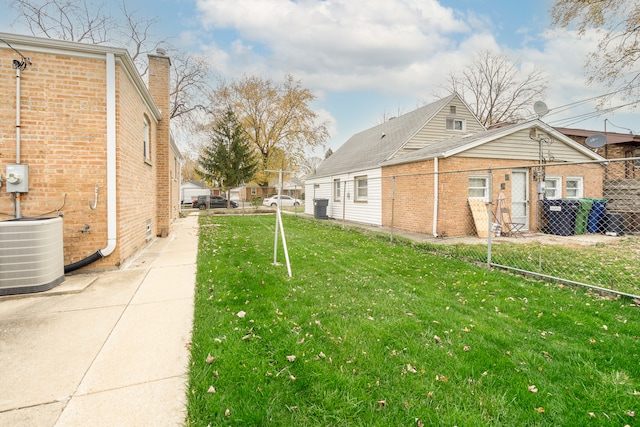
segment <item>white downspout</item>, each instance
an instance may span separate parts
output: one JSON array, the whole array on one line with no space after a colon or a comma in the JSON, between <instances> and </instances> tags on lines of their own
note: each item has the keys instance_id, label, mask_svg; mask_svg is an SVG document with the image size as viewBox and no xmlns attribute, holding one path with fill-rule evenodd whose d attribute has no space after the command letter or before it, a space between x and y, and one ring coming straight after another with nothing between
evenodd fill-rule
<instances>
[{"instance_id":1,"label":"white downspout","mask_svg":"<svg viewBox=\"0 0 640 427\"><path fill-rule=\"evenodd\" d=\"M16 66L16 164L21 164L21 72L22 66ZM21 211L21 193L15 193L14 198L15 218L19 219L22 218Z\"/></svg>"},{"instance_id":2,"label":"white downspout","mask_svg":"<svg viewBox=\"0 0 640 427\"><path fill-rule=\"evenodd\" d=\"M106 53L106 105L107 109L106 113L107 127L107 240L107 247L98 251L101 256L105 257L109 255L115 250L117 241L116 180L116 79L115 56L113 53Z\"/></svg>"},{"instance_id":3,"label":"white downspout","mask_svg":"<svg viewBox=\"0 0 640 427\"><path fill-rule=\"evenodd\" d=\"M433 227L432 232L434 237L438 237L437 229L438 221L438 215L439 193L439 170L438 157L434 157L434 191L433 214Z\"/></svg>"}]
</instances>

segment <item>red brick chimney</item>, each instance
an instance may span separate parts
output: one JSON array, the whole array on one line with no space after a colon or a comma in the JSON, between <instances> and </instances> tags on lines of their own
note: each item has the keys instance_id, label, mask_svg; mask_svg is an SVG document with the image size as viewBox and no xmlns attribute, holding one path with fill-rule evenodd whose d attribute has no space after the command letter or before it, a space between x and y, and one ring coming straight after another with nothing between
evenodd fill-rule
<instances>
[{"instance_id":1,"label":"red brick chimney","mask_svg":"<svg viewBox=\"0 0 640 427\"><path fill-rule=\"evenodd\" d=\"M150 93L162 115L162 120L158 123L155 159L155 163L157 179L157 236L165 237L170 233L171 217L171 183L169 159L170 155L170 70L171 62L164 49L158 49L155 55L148 55L149 64L148 71L148 84Z\"/></svg>"}]
</instances>

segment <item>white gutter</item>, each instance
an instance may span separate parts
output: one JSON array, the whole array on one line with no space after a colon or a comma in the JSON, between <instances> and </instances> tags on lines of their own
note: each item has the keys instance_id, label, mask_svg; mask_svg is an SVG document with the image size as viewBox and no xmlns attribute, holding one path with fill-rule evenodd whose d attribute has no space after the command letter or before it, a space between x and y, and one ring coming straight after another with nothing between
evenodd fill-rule
<instances>
[{"instance_id":1,"label":"white gutter","mask_svg":"<svg viewBox=\"0 0 640 427\"><path fill-rule=\"evenodd\" d=\"M434 191L433 214L433 227L432 232L434 237L438 237L437 229L438 221L438 215L439 193L439 174L438 172L439 168L438 157L434 157Z\"/></svg>"},{"instance_id":2,"label":"white gutter","mask_svg":"<svg viewBox=\"0 0 640 427\"><path fill-rule=\"evenodd\" d=\"M106 53L106 89L107 151L107 246L103 249L98 251L101 256L105 257L111 254L115 250L117 241L116 182L116 80L115 57L114 53Z\"/></svg>"}]
</instances>

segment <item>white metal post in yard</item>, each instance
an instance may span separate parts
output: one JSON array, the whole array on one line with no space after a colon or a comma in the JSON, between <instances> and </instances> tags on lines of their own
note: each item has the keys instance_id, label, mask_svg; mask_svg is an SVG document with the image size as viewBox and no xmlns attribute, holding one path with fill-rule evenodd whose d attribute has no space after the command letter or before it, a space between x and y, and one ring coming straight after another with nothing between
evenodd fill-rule
<instances>
[{"instance_id":1,"label":"white metal post in yard","mask_svg":"<svg viewBox=\"0 0 640 427\"><path fill-rule=\"evenodd\" d=\"M276 206L276 223L274 239L274 259L273 264L278 266L277 258L278 236L278 232L280 231L281 236L283 243L283 247L285 255L286 263L289 277L292 277L292 275L290 263L284 230L281 213L281 197L283 182L283 172L285 172L281 169L277 171L273 170L266 170L266 172L279 172L278 199Z\"/></svg>"}]
</instances>

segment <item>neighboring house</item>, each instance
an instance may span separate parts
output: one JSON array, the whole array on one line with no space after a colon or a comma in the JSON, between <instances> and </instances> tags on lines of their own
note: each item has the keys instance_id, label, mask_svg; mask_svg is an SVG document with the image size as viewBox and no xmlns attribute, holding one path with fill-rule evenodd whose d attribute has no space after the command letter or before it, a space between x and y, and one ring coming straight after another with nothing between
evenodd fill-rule
<instances>
[{"instance_id":1,"label":"neighboring house","mask_svg":"<svg viewBox=\"0 0 640 427\"><path fill-rule=\"evenodd\" d=\"M197 199L197 197L203 195L207 196L211 195L211 190L207 187L205 183L201 181L190 181L182 184L180 188L181 199L181 203L187 205L191 205L193 201Z\"/></svg>"},{"instance_id":2,"label":"neighboring house","mask_svg":"<svg viewBox=\"0 0 640 427\"><path fill-rule=\"evenodd\" d=\"M613 160L616 159L640 158L640 135L636 135L628 133L600 132L588 130L565 128L557 128L555 129L586 147L586 139L594 135L604 135L606 143L603 147L598 148L596 152L605 158ZM610 169L609 174L618 178L633 179L640 179L640 160L628 160L630 161L612 163Z\"/></svg>"},{"instance_id":3,"label":"neighboring house","mask_svg":"<svg viewBox=\"0 0 640 427\"><path fill-rule=\"evenodd\" d=\"M514 222L525 223L524 230L535 229L534 217L539 188L537 181L543 176L549 187L546 198L575 197L582 196L601 197L603 168L598 165L565 166L561 169L539 168L541 151L555 163L603 160L599 156L539 120L485 130L457 94L446 98L355 135L319 166L317 175L306 179L307 197L329 199L327 213L329 217L377 225L390 226L409 231L437 235L445 233L450 236L475 234L468 201L471 196L496 201L501 192L505 195ZM491 182L492 193L489 194L489 169L496 169ZM307 203L305 213L313 213L314 205ZM553 141L552 145L543 147L540 141ZM563 185L551 192L554 183Z\"/></svg>"},{"instance_id":4,"label":"neighboring house","mask_svg":"<svg viewBox=\"0 0 640 427\"><path fill-rule=\"evenodd\" d=\"M604 136L605 145L594 150L608 160L631 159L622 161L613 161L607 166L604 187L603 198L607 200L607 210L623 215L626 231L633 232L640 232L640 136L628 133L600 132L587 130L563 128L556 129L586 147L587 138L597 135Z\"/></svg>"},{"instance_id":5,"label":"neighboring house","mask_svg":"<svg viewBox=\"0 0 640 427\"><path fill-rule=\"evenodd\" d=\"M5 220L17 217L23 219L62 216L64 263L67 271L90 265L90 269L108 269L118 267L130 259L154 237L168 235L172 223L179 215L181 154L170 137L169 118L170 104L170 59L161 51L149 57L148 88L126 50L112 47L0 33L0 92L4 101L0 106L0 173L5 175L9 168L28 168L27 190L19 193L11 191L6 182L0 193L0 213Z\"/></svg>"},{"instance_id":6,"label":"neighboring house","mask_svg":"<svg viewBox=\"0 0 640 427\"><path fill-rule=\"evenodd\" d=\"M383 162L456 135L463 135L484 130L482 125L459 96L455 94L356 134L319 165L315 175L308 176L305 182L305 195L307 200L320 199L330 199L326 214L333 218L343 218L353 221L382 226L382 192L381 179ZM314 203L305 203L305 213L313 214ZM353 181L353 185L344 186L344 183Z\"/></svg>"}]
</instances>

